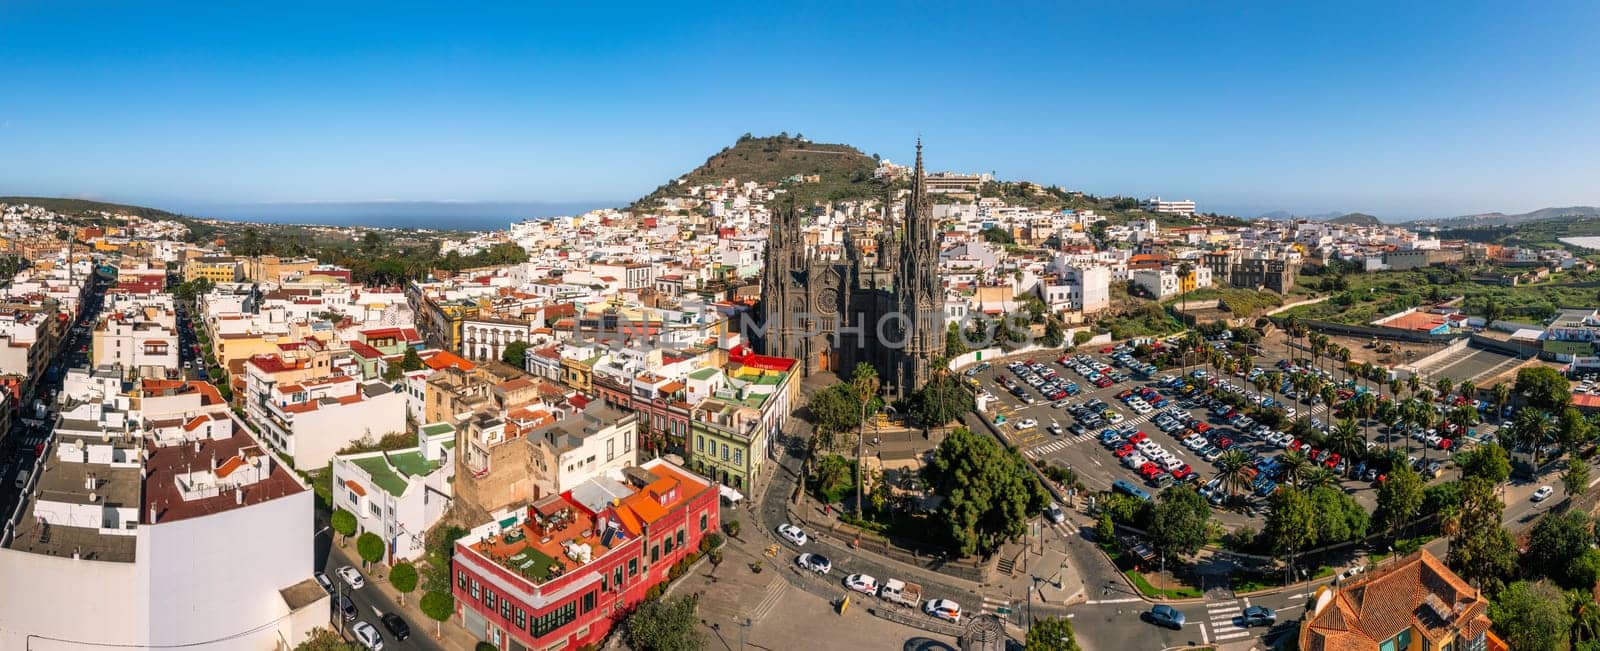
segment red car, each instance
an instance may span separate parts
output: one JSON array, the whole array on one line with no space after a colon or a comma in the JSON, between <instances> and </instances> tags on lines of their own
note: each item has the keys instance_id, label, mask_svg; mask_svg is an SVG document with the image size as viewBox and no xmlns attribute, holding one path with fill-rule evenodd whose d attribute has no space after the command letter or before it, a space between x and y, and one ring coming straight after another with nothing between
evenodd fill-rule
<instances>
[{"instance_id":1,"label":"red car","mask_svg":"<svg viewBox=\"0 0 1600 651\"><path fill-rule=\"evenodd\" d=\"M1194 426L1195 431L1202 434L1207 432L1212 428L1207 423L1201 422L1197 422Z\"/></svg>"},{"instance_id":2,"label":"red car","mask_svg":"<svg viewBox=\"0 0 1600 651\"><path fill-rule=\"evenodd\" d=\"M1186 464L1171 472L1174 479L1181 480L1193 473L1192 469L1190 465Z\"/></svg>"},{"instance_id":3,"label":"red car","mask_svg":"<svg viewBox=\"0 0 1600 651\"><path fill-rule=\"evenodd\" d=\"M1230 448L1233 445L1233 441L1229 438L1223 437L1216 441L1216 445L1219 449L1226 450Z\"/></svg>"},{"instance_id":4,"label":"red car","mask_svg":"<svg viewBox=\"0 0 1600 651\"><path fill-rule=\"evenodd\" d=\"M1330 469L1335 468L1338 464L1341 458L1341 456L1337 453L1332 453L1323 463L1324 466Z\"/></svg>"},{"instance_id":5,"label":"red car","mask_svg":"<svg viewBox=\"0 0 1600 651\"><path fill-rule=\"evenodd\" d=\"M1129 389L1116 394L1116 399L1121 400L1125 400L1133 395L1133 390Z\"/></svg>"},{"instance_id":6,"label":"red car","mask_svg":"<svg viewBox=\"0 0 1600 651\"><path fill-rule=\"evenodd\" d=\"M1147 439L1146 433L1139 431L1133 435L1129 437L1129 443L1133 444L1137 444L1142 442Z\"/></svg>"},{"instance_id":7,"label":"red car","mask_svg":"<svg viewBox=\"0 0 1600 651\"><path fill-rule=\"evenodd\" d=\"M1447 450L1451 449L1453 445L1453 440L1446 438L1439 441L1438 448L1441 450Z\"/></svg>"},{"instance_id":8,"label":"red car","mask_svg":"<svg viewBox=\"0 0 1600 651\"><path fill-rule=\"evenodd\" d=\"M1152 462L1145 462L1139 469L1139 474L1146 479L1151 479L1157 476L1162 472L1161 468Z\"/></svg>"},{"instance_id":9,"label":"red car","mask_svg":"<svg viewBox=\"0 0 1600 651\"><path fill-rule=\"evenodd\" d=\"M1114 455L1118 458L1124 458L1135 451L1134 445L1129 444L1125 444L1114 450Z\"/></svg>"},{"instance_id":10,"label":"red car","mask_svg":"<svg viewBox=\"0 0 1600 651\"><path fill-rule=\"evenodd\" d=\"M1103 376L1101 379L1095 382L1095 385L1100 388L1104 388L1109 386L1113 384L1112 380Z\"/></svg>"},{"instance_id":11,"label":"red car","mask_svg":"<svg viewBox=\"0 0 1600 651\"><path fill-rule=\"evenodd\" d=\"M1114 351L1114 347L1106 347L1101 349L1100 354L1110 354Z\"/></svg>"}]
</instances>

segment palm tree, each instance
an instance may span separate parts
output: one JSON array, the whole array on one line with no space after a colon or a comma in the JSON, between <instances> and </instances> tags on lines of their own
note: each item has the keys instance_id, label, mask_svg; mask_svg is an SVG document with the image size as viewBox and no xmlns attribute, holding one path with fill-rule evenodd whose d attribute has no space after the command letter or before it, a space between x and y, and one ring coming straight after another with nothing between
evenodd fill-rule
<instances>
[{"instance_id":1,"label":"palm tree","mask_svg":"<svg viewBox=\"0 0 1600 651\"><path fill-rule=\"evenodd\" d=\"M1367 392L1360 395L1358 403L1359 416L1362 418L1365 440L1370 441L1370 430L1372 418L1375 414L1378 401L1376 395L1372 392Z\"/></svg>"},{"instance_id":2,"label":"palm tree","mask_svg":"<svg viewBox=\"0 0 1600 651\"><path fill-rule=\"evenodd\" d=\"M1186 279L1188 279L1194 270L1193 265L1186 261L1179 264L1177 269L1179 278L1180 290ZM1182 305L1181 310L1186 313L1187 292L1180 293L1180 300Z\"/></svg>"},{"instance_id":3,"label":"palm tree","mask_svg":"<svg viewBox=\"0 0 1600 651\"><path fill-rule=\"evenodd\" d=\"M1224 452L1217 460L1218 474L1222 481L1222 486L1228 490L1230 496L1237 496L1241 489L1248 490L1251 482L1249 471L1251 458L1243 449L1235 448Z\"/></svg>"},{"instance_id":4,"label":"palm tree","mask_svg":"<svg viewBox=\"0 0 1600 651\"><path fill-rule=\"evenodd\" d=\"M1550 426L1547 415L1542 411L1535 409L1521 409L1514 418L1510 430L1510 437L1516 444L1529 447L1533 450L1534 466L1538 466L1540 452L1546 437L1547 430Z\"/></svg>"},{"instance_id":5,"label":"palm tree","mask_svg":"<svg viewBox=\"0 0 1600 651\"><path fill-rule=\"evenodd\" d=\"M1502 382L1495 384L1491 389L1496 407L1496 422L1503 422L1503 416L1506 405L1509 403L1512 392L1512 387Z\"/></svg>"},{"instance_id":6,"label":"palm tree","mask_svg":"<svg viewBox=\"0 0 1600 651\"><path fill-rule=\"evenodd\" d=\"M852 373L850 384L854 394L860 403L861 417L858 434L856 461L856 512L859 518L863 513L864 466L862 462L864 455L864 432L869 406L879 389L880 383L876 370L868 363L860 362Z\"/></svg>"},{"instance_id":7,"label":"palm tree","mask_svg":"<svg viewBox=\"0 0 1600 651\"><path fill-rule=\"evenodd\" d=\"M1477 386L1472 380L1465 380L1460 384L1459 389L1461 394L1469 403L1473 400L1477 398Z\"/></svg>"},{"instance_id":8,"label":"palm tree","mask_svg":"<svg viewBox=\"0 0 1600 651\"><path fill-rule=\"evenodd\" d=\"M1323 383L1319 391L1319 395L1326 406L1327 413L1331 414L1334 407L1334 402L1337 398L1337 391L1332 384Z\"/></svg>"},{"instance_id":9,"label":"palm tree","mask_svg":"<svg viewBox=\"0 0 1600 651\"><path fill-rule=\"evenodd\" d=\"M1454 386L1453 380L1449 377L1440 377L1436 382L1436 387L1438 391L1438 395L1442 398L1447 398L1450 394L1451 390Z\"/></svg>"},{"instance_id":10,"label":"palm tree","mask_svg":"<svg viewBox=\"0 0 1600 651\"><path fill-rule=\"evenodd\" d=\"M1329 436L1327 443L1328 448L1345 456L1353 456L1356 451L1363 450L1362 437L1357 424L1354 419L1347 417L1336 424Z\"/></svg>"},{"instance_id":11,"label":"palm tree","mask_svg":"<svg viewBox=\"0 0 1600 651\"><path fill-rule=\"evenodd\" d=\"M1414 397L1421 387L1421 378L1414 373L1407 378L1406 383L1410 393L1410 395Z\"/></svg>"},{"instance_id":12,"label":"palm tree","mask_svg":"<svg viewBox=\"0 0 1600 651\"><path fill-rule=\"evenodd\" d=\"M1340 346L1338 350L1338 355L1341 362L1346 365L1347 380L1350 373L1349 365L1351 357L1351 352L1348 348Z\"/></svg>"},{"instance_id":13,"label":"palm tree","mask_svg":"<svg viewBox=\"0 0 1600 651\"><path fill-rule=\"evenodd\" d=\"M1340 480L1338 474L1329 468L1320 465L1311 467L1302 474L1300 489L1309 490L1321 487L1337 487Z\"/></svg>"},{"instance_id":14,"label":"palm tree","mask_svg":"<svg viewBox=\"0 0 1600 651\"><path fill-rule=\"evenodd\" d=\"M1397 377L1390 379L1388 384L1390 391L1391 398L1396 401L1400 400L1400 395L1405 383Z\"/></svg>"},{"instance_id":15,"label":"palm tree","mask_svg":"<svg viewBox=\"0 0 1600 651\"><path fill-rule=\"evenodd\" d=\"M1308 470L1313 467L1312 461L1302 452L1296 450L1283 453L1279 458L1280 465L1283 469L1284 476L1294 486L1298 488L1303 477Z\"/></svg>"}]
</instances>

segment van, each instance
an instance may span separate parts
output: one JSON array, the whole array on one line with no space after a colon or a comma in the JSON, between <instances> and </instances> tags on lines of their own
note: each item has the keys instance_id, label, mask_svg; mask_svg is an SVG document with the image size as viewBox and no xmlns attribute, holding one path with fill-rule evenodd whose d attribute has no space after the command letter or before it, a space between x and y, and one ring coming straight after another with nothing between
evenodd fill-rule
<instances>
[{"instance_id":1,"label":"van","mask_svg":"<svg viewBox=\"0 0 1600 651\"><path fill-rule=\"evenodd\" d=\"M19 471L14 483L14 484L17 489L21 489L25 487L31 475L31 471L28 469L23 469Z\"/></svg>"},{"instance_id":2,"label":"van","mask_svg":"<svg viewBox=\"0 0 1600 651\"><path fill-rule=\"evenodd\" d=\"M1148 492L1140 488L1125 480L1120 479L1113 482L1113 491L1122 493L1147 501L1151 500Z\"/></svg>"}]
</instances>

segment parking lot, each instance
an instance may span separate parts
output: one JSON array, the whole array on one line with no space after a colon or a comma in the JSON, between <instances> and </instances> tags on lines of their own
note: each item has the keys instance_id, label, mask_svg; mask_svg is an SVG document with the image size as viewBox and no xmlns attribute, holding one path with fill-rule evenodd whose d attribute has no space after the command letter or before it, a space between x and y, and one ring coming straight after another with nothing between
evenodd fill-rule
<instances>
[{"instance_id":1,"label":"parking lot","mask_svg":"<svg viewBox=\"0 0 1600 651\"><path fill-rule=\"evenodd\" d=\"M1039 354L969 368L967 377L991 397L985 413L1008 432L1024 455L1035 461L1072 468L1090 491L1113 490L1139 495L1153 495L1171 484L1188 480L1203 491L1217 508L1217 519L1227 526L1260 526L1266 499L1283 479L1277 458L1288 448L1300 447L1316 464L1339 473L1341 487L1367 509L1375 508L1377 470L1302 443L1285 433L1254 422L1207 395L1227 391L1259 404L1283 399L1282 407L1298 416L1308 415L1318 427L1335 421L1319 398L1298 399L1277 394L1259 394L1252 388L1250 371L1224 378L1216 368L1206 365L1154 372L1118 349L1104 348L1089 352ZM1435 482L1449 478L1448 452L1426 446L1426 435L1412 440L1377 423L1362 430L1370 446L1409 447L1423 470L1437 460ZM1241 450L1255 461L1256 475L1248 493L1231 500L1218 487L1216 461L1227 450ZM1258 359L1263 372L1279 367L1279 359ZM1051 400L1072 384L1078 385L1075 394Z\"/></svg>"}]
</instances>

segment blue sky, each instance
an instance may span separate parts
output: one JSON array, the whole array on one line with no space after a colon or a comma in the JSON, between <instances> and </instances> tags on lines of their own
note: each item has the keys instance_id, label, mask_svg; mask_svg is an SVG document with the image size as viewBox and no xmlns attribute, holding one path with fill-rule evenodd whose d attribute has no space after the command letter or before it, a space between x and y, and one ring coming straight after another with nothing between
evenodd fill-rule
<instances>
[{"instance_id":1,"label":"blue sky","mask_svg":"<svg viewBox=\"0 0 1600 651\"><path fill-rule=\"evenodd\" d=\"M666 6L656 3L531 7L522 2L470 13L396 3L208 3L40 2L0 1L0 193L93 197L198 211L249 212L249 206L388 201L620 203L684 172L743 133L797 132L905 161L921 133L932 169L984 171L1098 193L1195 198L1203 208L1237 213L1365 211L1392 218L1600 203L1600 38L1600 4L1575 2L1410 4L1384 3L833 3Z\"/></svg>"}]
</instances>

